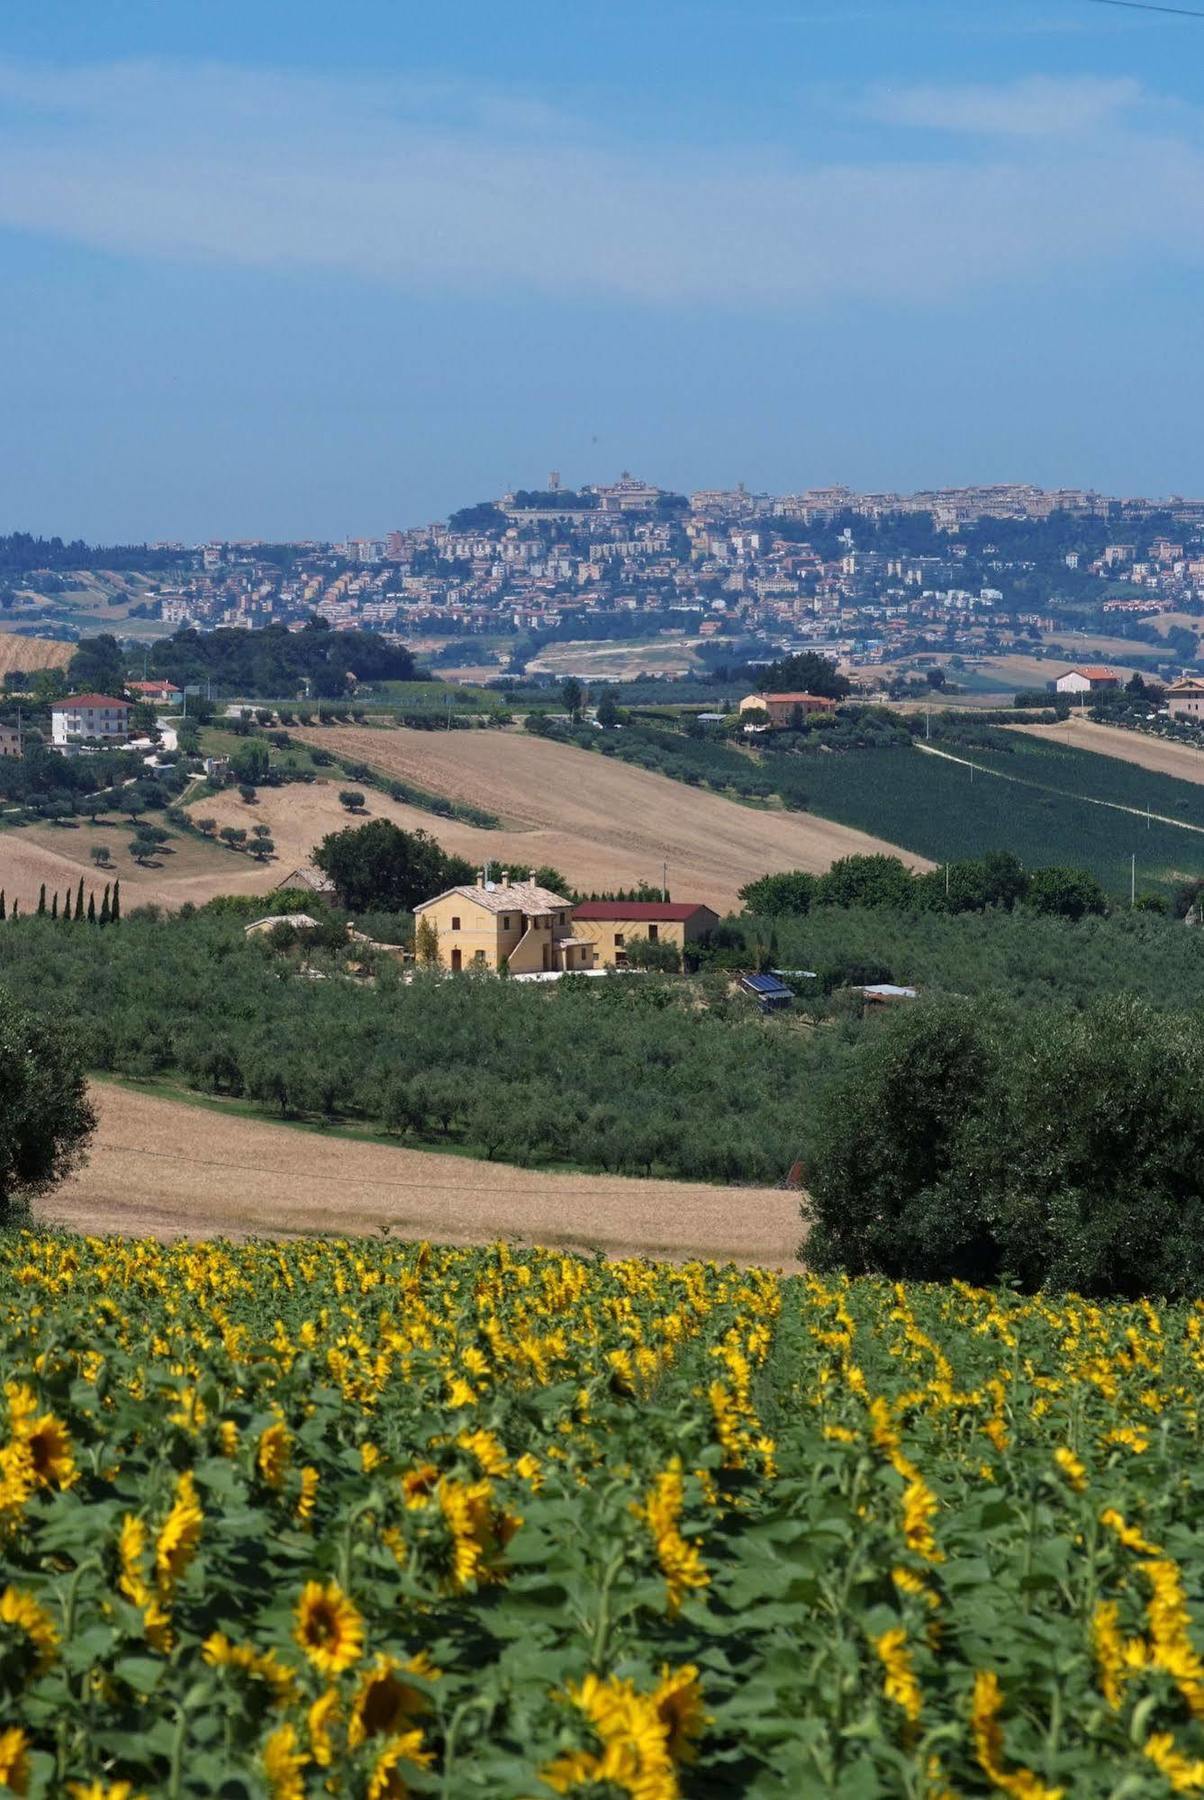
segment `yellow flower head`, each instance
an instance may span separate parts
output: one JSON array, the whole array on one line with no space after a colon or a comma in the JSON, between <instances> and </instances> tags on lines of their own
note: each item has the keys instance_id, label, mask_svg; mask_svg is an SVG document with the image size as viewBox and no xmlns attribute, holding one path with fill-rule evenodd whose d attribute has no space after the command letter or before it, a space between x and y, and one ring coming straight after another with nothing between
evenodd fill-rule
<instances>
[{"instance_id":1,"label":"yellow flower head","mask_svg":"<svg viewBox=\"0 0 1204 1800\"><path fill-rule=\"evenodd\" d=\"M0 1731L0 1788L5 1788L19 1795L23 1795L27 1792L30 1775L28 1752L29 1739L20 1727L11 1727Z\"/></svg>"},{"instance_id":2,"label":"yellow flower head","mask_svg":"<svg viewBox=\"0 0 1204 1800\"><path fill-rule=\"evenodd\" d=\"M423 1748L421 1730L413 1729L392 1739L379 1753L370 1775L367 1790L368 1800L405 1800L411 1791L398 1766L405 1763L418 1767L428 1767L433 1759L431 1753Z\"/></svg>"},{"instance_id":3,"label":"yellow flower head","mask_svg":"<svg viewBox=\"0 0 1204 1800\"><path fill-rule=\"evenodd\" d=\"M660 1681L651 1698L665 1734L665 1744L671 1758L677 1763L691 1763L695 1760L697 1739L701 1737L710 1719L704 1708L698 1669L693 1665L685 1665L674 1670L663 1664Z\"/></svg>"},{"instance_id":4,"label":"yellow flower head","mask_svg":"<svg viewBox=\"0 0 1204 1800\"><path fill-rule=\"evenodd\" d=\"M901 1626L889 1629L870 1641L883 1667L883 1691L886 1698L902 1710L909 1721L914 1722L919 1718L922 1705L921 1689L912 1665L905 1628Z\"/></svg>"},{"instance_id":5,"label":"yellow flower head","mask_svg":"<svg viewBox=\"0 0 1204 1800\"><path fill-rule=\"evenodd\" d=\"M335 1580L324 1585L314 1580L306 1584L296 1607L294 1637L299 1646L321 1674L329 1678L352 1666L362 1656L364 1630L362 1617Z\"/></svg>"},{"instance_id":6,"label":"yellow flower head","mask_svg":"<svg viewBox=\"0 0 1204 1800\"><path fill-rule=\"evenodd\" d=\"M203 1525L203 1515L191 1472L185 1471L177 1478L175 1499L156 1540L155 1553L155 1567L156 1579L161 1593L170 1593L191 1561L199 1544Z\"/></svg>"},{"instance_id":7,"label":"yellow flower head","mask_svg":"<svg viewBox=\"0 0 1204 1800\"><path fill-rule=\"evenodd\" d=\"M267 1739L262 1752L262 1763L272 1800L305 1800L305 1787L303 1773L307 1760L305 1754L297 1749L297 1730L292 1724L283 1724L273 1731Z\"/></svg>"},{"instance_id":8,"label":"yellow flower head","mask_svg":"<svg viewBox=\"0 0 1204 1800\"><path fill-rule=\"evenodd\" d=\"M256 1455L256 1463L260 1476L269 1488L278 1492L283 1485L291 1460L291 1441L286 1426L278 1421L264 1429L259 1438Z\"/></svg>"},{"instance_id":9,"label":"yellow flower head","mask_svg":"<svg viewBox=\"0 0 1204 1800\"><path fill-rule=\"evenodd\" d=\"M353 1748L373 1736L394 1736L410 1728L412 1721L429 1711L429 1700L422 1691L402 1678L407 1672L433 1679L438 1673L425 1656L419 1655L403 1665L386 1656L379 1656L362 1680L353 1703L347 1741Z\"/></svg>"},{"instance_id":10,"label":"yellow flower head","mask_svg":"<svg viewBox=\"0 0 1204 1800\"><path fill-rule=\"evenodd\" d=\"M340 1696L337 1688L328 1688L308 1709L306 1720L312 1758L320 1767L331 1767L334 1755L332 1729L337 1722L340 1714Z\"/></svg>"},{"instance_id":11,"label":"yellow flower head","mask_svg":"<svg viewBox=\"0 0 1204 1800\"><path fill-rule=\"evenodd\" d=\"M57 1630L49 1614L44 1611L32 1594L9 1585L0 1596L0 1625L11 1627L21 1632L33 1650L37 1669L41 1672L55 1660L59 1639Z\"/></svg>"},{"instance_id":12,"label":"yellow flower head","mask_svg":"<svg viewBox=\"0 0 1204 1800\"><path fill-rule=\"evenodd\" d=\"M1058 1468L1074 1491L1080 1493L1084 1492L1087 1486L1087 1475L1085 1467L1081 1460L1066 1446L1058 1446L1053 1453L1053 1459Z\"/></svg>"}]
</instances>

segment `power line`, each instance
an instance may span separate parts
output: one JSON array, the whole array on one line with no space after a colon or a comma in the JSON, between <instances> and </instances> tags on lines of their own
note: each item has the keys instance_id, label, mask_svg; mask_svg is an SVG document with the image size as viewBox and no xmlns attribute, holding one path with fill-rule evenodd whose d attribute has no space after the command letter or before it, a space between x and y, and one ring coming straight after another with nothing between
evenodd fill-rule
<instances>
[{"instance_id":1,"label":"power line","mask_svg":"<svg viewBox=\"0 0 1204 1800\"><path fill-rule=\"evenodd\" d=\"M1204 10L1192 9L1155 3L1155 0L1088 0L1088 3L1106 4L1123 8L1127 10L1136 10L1187 17L1204 19Z\"/></svg>"}]
</instances>

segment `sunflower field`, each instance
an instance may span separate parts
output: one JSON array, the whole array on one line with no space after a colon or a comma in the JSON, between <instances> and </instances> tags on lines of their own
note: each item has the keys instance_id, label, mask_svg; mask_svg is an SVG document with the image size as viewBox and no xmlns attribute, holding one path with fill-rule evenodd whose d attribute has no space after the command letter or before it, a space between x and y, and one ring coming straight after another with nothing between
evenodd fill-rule
<instances>
[{"instance_id":1,"label":"sunflower field","mask_svg":"<svg viewBox=\"0 0 1204 1800\"><path fill-rule=\"evenodd\" d=\"M485 1797L489 1800L697 1800L720 1795L1134 1797L1204 1792L1204 1461L1200 1454L1204 1306L1105 1305L970 1289L815 1280L711 1266L589 1261L556 1252L337 1241L165 1245L19 1232L0 1238L0 1792L81 1800Z\"/></svg>"}]
</instances>

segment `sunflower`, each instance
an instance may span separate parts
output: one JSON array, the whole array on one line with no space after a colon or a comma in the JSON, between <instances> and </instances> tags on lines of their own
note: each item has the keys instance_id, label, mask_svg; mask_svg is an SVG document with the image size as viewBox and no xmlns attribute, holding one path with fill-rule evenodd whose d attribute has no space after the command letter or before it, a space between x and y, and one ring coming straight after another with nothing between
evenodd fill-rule
<instances>
[{"instance_id":1,"label":"sunflower","mask_svg":"<svg viewBox=\"0 0 1204 1800\"><path fill-rule=\"evenodd\" d=\"M285 1425L279 1421L267 1427L260 1435L256 1455L257 1467L262 1478L268 1487L277 1491L282 1487L291 1459L291 1443Z\"/></svg>"},{"instance_id":2,"label":"sunflower","mask_svg":"<svg viewBox=\"0 0 1204 1800\"><path fill-rule=\"evenodd\" d=\"M295 1519L299 1524L308 1525L313 1516L320 1477L319 1472L315 1467L307 1465L300 1470L300 1492L295 1511Z\"/></svg>"},{"instance_id":3,"label":"sunflower","mask_svg":"<svg viewBox=\"0 0 1204 1800\"><path fill-rule=\"evenodd\" d=\"M696 1739L700 1737L710 1720L703 1705L698 1668L693 1665L686 1665L674 1670L663 1664L660 1681L651 1698L665 1731L665 1744L671 1758L677 1763L688 1763L694 1760Z\"/></svg>"},{"instance_id":4,"label":"sunflower","mask_svg":"<svg viewBox=\"0 0 1204 1800\"><path fill-rule=\"evenodd\" d=\"M53 1622L31 1593L9 1586L0 1595L0 1623L20 1630L35 1652L37 1668L41 1672L55 1660L59 1638Z\"/></svg>"},{"instance_id":5,"label":"sunflower","mask_svg":"<svg viewBox=\"0 0 1204 1800\"><path fill-rule=\"evenodd\" d=\"M185 1471L177 1479L175 1500L156 1540L155 1553L156 1578L161 1592L170 1592L190 1562L199 1543L203 1524L203 1516L191 1472Z\"/></svg>"},{"instance_id":6,"label":"sunflower","mask_svg":"<svg viewBox=\"0 0 1204 1800\"><path fill-rule=\"evenodd\" d=\"M412 1720L429 1710L429 1701L423 1692L401 1678L409 1672L434 1680L438 1673L428 1659L421 1653L403 1666L387 1656L378 1656L374 1665L364 1676L355 1698L348 1735L348 1742L353 1748L372 1736L393 1736L405 1730Z\"/></svg>"},{"instance_id":7,"label":"sunflower","mask_svg":"<svg viewBox=\"0 0 1204 1800\"><path fill-rule=\"evenodd\" d=\"M328 1688L307 1710L307 1728L313 1760L321 1767L330 1767L335 1753L330 1730L338 1721L340 1710L340 1698L337 1688Z\"/></svg>"},{"instance_id":8,"label":"sunflower","mask_svg":"<svg viewBox=\"0 0 1204 1800\"><path fill-rule=\"evenodd\" d=\"M401 1481L406 1508L417 1509L426 1505L439 1479L439 1470L435 1465L428 1463L402 1474Z\"/></svg>"},{"instance_id":9,"label":"sunflower","mask_svg":"<svg viewBox=\"0 0 1204 1800\"><path fill-rule=\"evenodd\" d=\"M23 1423L18 1434L28 1453L34 1478L39 1485L62 1488L69 1487L77 1477L70 1435L64 1423L52 1412Z\"/></svg>"},{"instance_id":10,"label":"sunflower","mask_svg":"<svg viewBox=\"0 0 1204 1800\"><path fill-rule=\"evenodd\" d=\"M422 1731L415 1729L393 1738L379 1754L370 1774L367 1791L368 1800L405 1800L411 1791L398 1769L397 1764L405 1762L421 1767L429 1766L433 1759L431 1753L422 1747Z\"/></svg>"},{"instance_id":11,"label":"sunflower","mask_svg":"<svg viewBox=\"0 0 1204 1800\"><path fill-rule=\"evenodd\" d=\"M336 1581L332 1580L324 1586L316 1581L307 1582L296 1607L295 1640L320 1673L328 1677L337 1675L355 1663L363 1653L363 1619Z\"/></svg>"},{"instance_id":12,"label":"sunflower","mask_svg":"<svg viewBox=\"0 0 1204 1800\"><path fill-rule=\"evenodd\" d=\"M307 1760L304 1753L297 1750L297 1732L293 1725L285 1724L272 1731L262 1750L262 1764L267 1778L271 1800L304 1800L305 1785L302 1773Z\"/></svg>"},{"instance_id":13,"label":"sunflower","mask_svg":"<svg viewBox=\"0 0 1204 1800\"><path fill-rule=\"evenodd\" d=\"M22 1796L27 1792L30 1774L28 1755L28 1738L20 1727L11 1727L0 1731L0 1787Z\"/></svg>"}]
</instances>

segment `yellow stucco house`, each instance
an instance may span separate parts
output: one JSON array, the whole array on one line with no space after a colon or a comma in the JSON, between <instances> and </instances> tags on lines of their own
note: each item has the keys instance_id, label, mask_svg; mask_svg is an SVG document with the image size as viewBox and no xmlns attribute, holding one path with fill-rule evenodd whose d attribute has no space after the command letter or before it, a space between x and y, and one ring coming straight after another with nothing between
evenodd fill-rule
<instances>
[{"instance_id":1,"label":"yellow stucco house","mask_svg":"<svg viewBox=\"0 0 1204 1800\"><path fill-rule=\"evenodd\" d=\"M701 903L657 901L586 901L578 904L574 911L574 928L580 936L592 939L598 963L603 966L623 968L628 962L627 952L634 939L641 938L672 945L681 953L687 945L704 939L719 923L719 915Z\"/></svg>"},{"instance_id":2,"label":"yellow stucco house","mask_svg":"<svg viewBox=\"0 0 1204 1800\"><path fill-rule=\"evenodd\" d=\"M458 886L414 907L419 927L427 922L436 932L438 966L451 971L475 968L497 971L504 960L512 974L583 971L595 967L594 944L575 930L573 902L528 880L513 880L505 871L497 883L478 876L475 886Z\"/></svg>"}]
</instances>

